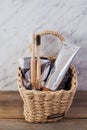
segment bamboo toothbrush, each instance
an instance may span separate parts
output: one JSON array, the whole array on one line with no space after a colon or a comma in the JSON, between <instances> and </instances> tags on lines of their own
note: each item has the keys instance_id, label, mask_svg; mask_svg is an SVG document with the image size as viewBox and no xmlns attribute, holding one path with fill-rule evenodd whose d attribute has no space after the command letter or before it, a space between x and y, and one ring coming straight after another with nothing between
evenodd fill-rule
<instances>
[{"instance_id":1,"label":"bamboo toothbrush","mask_svg":"<svg viewBox=\"0 0 87 130\"><path fill-rule=\"evenodd\" d=\"M36 79L36 89L40 89L41 87L41 71L40 58L40 47L41 39L40 35L36 35L36 48L37 62L37 71L36 76L37 74Z\"/></svg>"},{"instance_id":2,"label":"bamboo toothbrush","mask_svg":"<svg viewBox=\"0 0 87 130\"><path fill-rule=\"evenodd\" d=\"M31 72L31 81L32 89L35 89L35 39L34 41L35 34L31 34L29 38L30 43L31 57L31 66L30 64Z\"/></svg>"}]
</instances>

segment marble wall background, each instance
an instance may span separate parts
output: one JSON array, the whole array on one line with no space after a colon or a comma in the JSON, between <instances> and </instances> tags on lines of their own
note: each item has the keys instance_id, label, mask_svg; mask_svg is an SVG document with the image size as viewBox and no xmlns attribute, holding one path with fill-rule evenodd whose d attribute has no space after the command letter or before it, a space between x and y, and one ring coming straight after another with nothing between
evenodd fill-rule
<instances>
[{"instance_id":1,"label":"marble wall background","mask_svg":"<svg viewBox=\"0 0 87 130\"><path fill-rule=\"evenodd\" d=\"M79 85L78 89L80 89L87 90L87 0L57 0L49 0L51 1L43 0L0 0L0 90L17 90L16 76L17 72L18 62L18 58L28 56L30 55L29 48L29 33L34 31L35 32L41 31L47 29L52 29L58 31L60 31L63 35L70 43L80 45L81 47L80 51L79 51L74 60L73 63L76 67L78 72L78 77ZM52 43L49 47L50 42L58 42L56 40L47 38L47 42L45 38L43 41L44 44L42 45L41 52L42 54L55 55L57 54L58 50L57 44L55 43L55 47Z\"/></svg>"}]
</instances>

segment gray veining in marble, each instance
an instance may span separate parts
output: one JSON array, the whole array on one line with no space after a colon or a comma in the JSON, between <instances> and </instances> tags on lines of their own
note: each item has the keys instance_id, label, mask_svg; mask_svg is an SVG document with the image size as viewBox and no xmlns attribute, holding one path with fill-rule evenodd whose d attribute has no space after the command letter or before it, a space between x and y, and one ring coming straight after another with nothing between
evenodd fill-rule
<instances>
[{"instance_id":1,"label":"gray veining in marble","mask_svg":"<svg viewBox=\"0 0 87 130\"><path fill-rule=\"evenodd\" d=\"M0 90L17 90L16 76L17 72L18 62L18 58L28 56L30 56L29 47L29 33L32 32L36 32L41 31L46 29L50 29L54 30L59 31L62 33L66 40L68 40L70 43L79 45L82 47L76 56L73 62L73 63L76 67L78 72L78 77L79 85L78 89L80 89L87 90L87 0L49 0L51 1L43 0L0 0ZM52 37L47 37L42 39L42 41L41 54L46 55L55 55L57 54L59 49L58 45L57 40L50 38Z\"/></svg>"}]
</instances>

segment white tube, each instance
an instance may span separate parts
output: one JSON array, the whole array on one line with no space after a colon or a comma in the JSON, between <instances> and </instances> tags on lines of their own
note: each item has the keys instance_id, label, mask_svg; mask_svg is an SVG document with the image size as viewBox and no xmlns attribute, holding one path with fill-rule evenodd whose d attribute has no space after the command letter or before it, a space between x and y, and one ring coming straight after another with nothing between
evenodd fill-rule
<instances>
[{"instance_id":1,"label":"white tube","mask_svg":"<svg viewBox=\"0 0 87 130\"><path fill-rule=\"evenodd\" d=\"M58 87L63 79L67 71L68 70L71 63L75 55L79 49L81 47L75 46L77 45L70 44L64 41L63 44L62 48L55 62L55 65L54 63L55 68L54 72L50 75L49 76L47 81L45 85L45 87L51 90L55 90L59 88Z\"/></svg>"}]
</instances>

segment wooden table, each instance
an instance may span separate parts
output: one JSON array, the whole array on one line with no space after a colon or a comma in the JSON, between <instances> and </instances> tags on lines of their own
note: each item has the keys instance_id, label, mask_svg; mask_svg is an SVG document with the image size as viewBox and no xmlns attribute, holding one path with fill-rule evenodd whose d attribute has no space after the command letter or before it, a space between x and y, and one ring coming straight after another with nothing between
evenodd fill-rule
<instances>
[{"instance_id":1,"label":"wooden table","mask_svg":"<svg viewBox=\"0 0 87 130\"><path fill-rule=\"evenodd\" d=\"M33 123L29 123L24 120L23 111L23 103L21 98L19 94L19 92L6 91L4 92L0 92L0 130L87 130L87 91L78 91L75 96L73 103L69 111L64 118L60 121L53 123L39 123L37 124Z\"/></svg>"}]
</instances>

